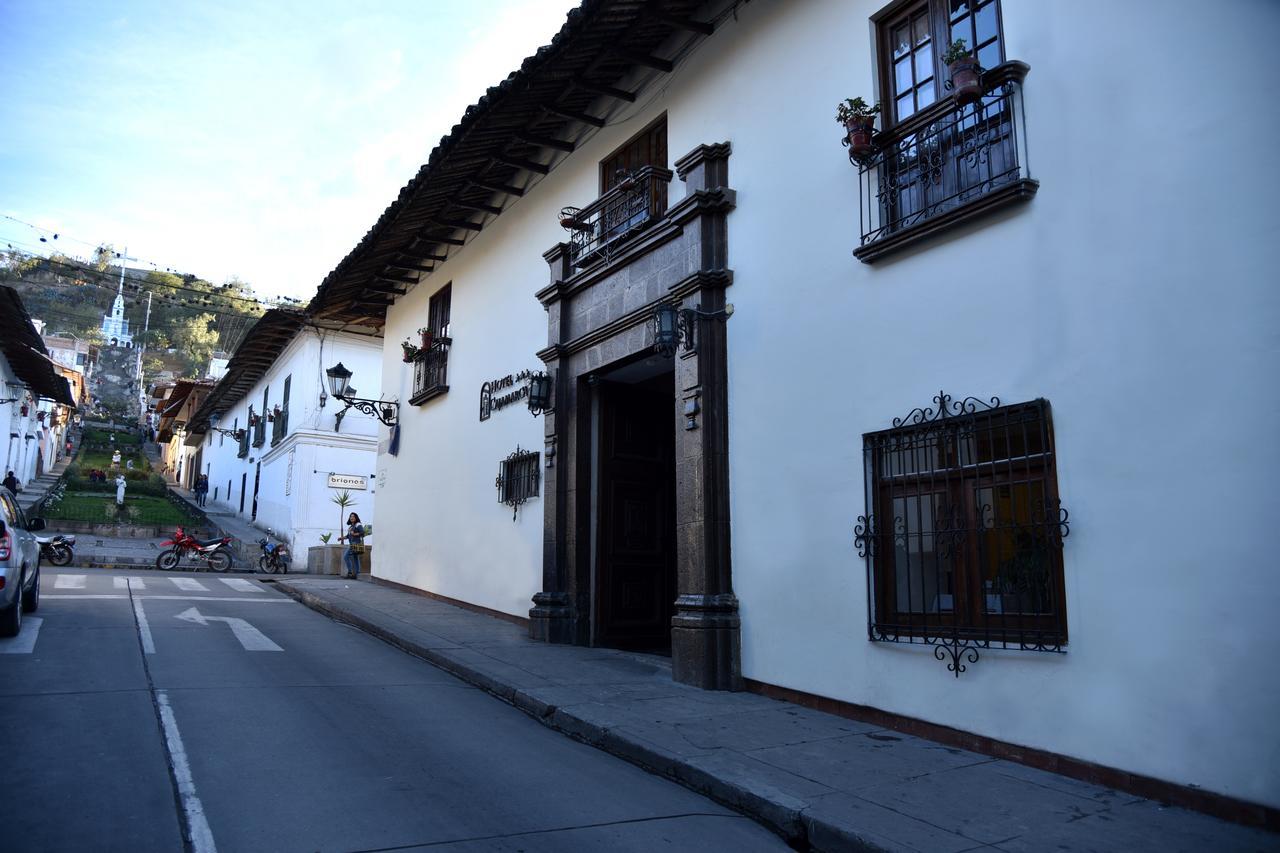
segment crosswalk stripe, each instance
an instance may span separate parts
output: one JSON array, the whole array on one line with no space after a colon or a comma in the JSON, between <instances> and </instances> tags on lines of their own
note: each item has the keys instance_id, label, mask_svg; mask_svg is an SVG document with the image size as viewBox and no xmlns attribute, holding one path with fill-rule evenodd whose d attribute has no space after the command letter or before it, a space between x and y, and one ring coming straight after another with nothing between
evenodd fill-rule
<instances>
[{"instance_id":1,"label":"crosswalk stripe","mask_svg":"<svg viewBox=\"0 0 1280 853\"><path fill-rule=\"evenodd\" d=\"M245 592L264 592L261 588L248 580L231 578L220 578L221 582L235 590Z\"/></svg>"},{"instance_id":2,"label":"crosswalk stripe","mask_svg":"<svg viewBox=\"0 0 1280 853\"><path fill-rule=\"evenodd\" d=\"M197 580L186 578L169 578L179 589L186 591L208 591L206 587Z\"/></svg>"},{"instance_id":3,"label":"crosswalk stripe","mask_svg":"<svg viewBox=\"0 0 1280 853\"><path fill-rule=\"evenodd\" d=\"M75 575L61 574L57 576L55 583L55 589L85 589L86 575Z\"/></svg>"},{"instance_id":4,"label":"crosswalk stripe","mask_svg":"<svg viewBox=\"0 0 1280 853\"><path fill-rule=\"evenodd\" d=\"M117 589L128 589L131 581L133 589L139 590L146 588L146 584L143 578L137 577L113 577L113 587Z\"/></svg>"}]
</instances>

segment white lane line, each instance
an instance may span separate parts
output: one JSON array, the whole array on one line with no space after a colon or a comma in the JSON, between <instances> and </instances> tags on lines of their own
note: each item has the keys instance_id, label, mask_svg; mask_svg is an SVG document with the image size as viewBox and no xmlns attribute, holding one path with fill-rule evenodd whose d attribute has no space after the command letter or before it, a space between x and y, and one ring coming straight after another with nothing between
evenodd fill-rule
<instances>
[{"instance_id":1,"label":"white lane line","mask_svg":"<svg viewBox=\"0 0 1280 853\"><path fill-rule=\"evenodd\" d=\"M85 589L86 575L76 575L60 574L56 576L55 585L55 589Z\"/></svg>"},{"instance_id":2,"label":"white lane line","mask_svg":"<svg viewBox=\"0 0 1280 853\"><path fill-rule=\"evenodd\" d=\"M0 640L0 654L30 654L34 649L39 631L44 619L40 617L31 616L24 619L19 635L13 639Z\"/></svg>"},{"instance_id":3,"label":"white lane line","mask_svg":"<svg viewBox=\"0 0 1280 853\"><path fill-rule=\"evenodd\" d=\"M244 579L230 578L220 578L221 582L235 590L243 592L251 592L256 593L265 591L259 586L250 581Z\"/></svg>"},{"instance_id":4,"label":"white lane line","mask_svg":"<svg viewBox=\"0 0 1280 853\"><path fill-rule=\"evenodd\" d=\"M282 597L260 598L201 596L163 595L134 595L133 599L188 601L240 602L249 603L298 603L291 599ZM131 596L124 594L42 594L41 599L78 600L122 600L127 599Z\"/></svg>"},{"instance_id":5,"label":"white lane line","mask_svg":"<svg viewBox=\"0 0 1280 853\"><path fill-rule=\"evenodd\" d=\"M198 581L190 578L170 578L173 584L185 591L208 591L206 587Z\"/></svg>"},{"instance_id":6,"label":"white lane line","mask_svg":"<svg viewBox=\"0 0 1280 853\"><path fill-rule=\"evenodd\" d=\"M137 577L113 577L113 587L117 589L127 589L131 587L136 590L146 589L146 585L144 579Z\"/></svg>"},{"instance_id":7,"label":"white lane line","mask_svg":"<svg viewBox=\"0 0 1280 853\"><path fill-rule=\"evenodd\" d=\"M166 740L166 744L189 830L192 849L196 853L217 853L212 833L203 811L203 807L196 790L182 740L166 692L157 690L156 699Z\"/></svg>"},{"instance_id":8,"label":"white lane line","mask_svg":"<svg viewBox=\"0 0 1280 853\"><path fill-rule=\"evenodd\" d=\"M133 601L133 605L138 627L141 643L145 654L155 654L155 646L141 599L136 597Z\"/></svg>"}]
</instances>

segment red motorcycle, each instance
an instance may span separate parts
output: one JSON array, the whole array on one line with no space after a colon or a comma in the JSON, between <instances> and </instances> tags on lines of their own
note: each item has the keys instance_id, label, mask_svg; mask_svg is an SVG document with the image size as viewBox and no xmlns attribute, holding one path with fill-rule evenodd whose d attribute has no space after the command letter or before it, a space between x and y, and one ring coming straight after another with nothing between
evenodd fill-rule
<instances>
[{"instance_id":1,"label":"red motorcycle","mask_svg":"<svg viewBox=\"0 0 1280 853\"><path fill-rule=\"evenodd\" d=\"M187 534L182 527L178 527L173 537L161 544L170 547L160 553L155 562L157 569L169 571L177 568L184 556L190 555L198 561L206 564L209 569L219 572L226 572L232 564L232 555L229 547L230 537L221 537L205 540L199 540Z\"/></svg>"}]
</instances>

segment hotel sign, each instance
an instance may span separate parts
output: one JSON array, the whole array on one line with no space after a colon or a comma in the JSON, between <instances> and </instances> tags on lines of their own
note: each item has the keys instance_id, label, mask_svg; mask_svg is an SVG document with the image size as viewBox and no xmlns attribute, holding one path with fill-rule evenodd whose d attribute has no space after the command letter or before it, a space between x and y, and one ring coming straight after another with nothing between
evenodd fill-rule
<instances>
[{"instance_id":1,"label":"hotel sign","mask_svg":"<svg viewBox=\"0 0 1280 853\"><path fill-rule=\"evenodd\" d=\"M485 382L481 387L479 421L488 420L492 413L528 397L529 393L529 382L533 375L532 370L525 370Z\"/></svg>"}]
</instances>

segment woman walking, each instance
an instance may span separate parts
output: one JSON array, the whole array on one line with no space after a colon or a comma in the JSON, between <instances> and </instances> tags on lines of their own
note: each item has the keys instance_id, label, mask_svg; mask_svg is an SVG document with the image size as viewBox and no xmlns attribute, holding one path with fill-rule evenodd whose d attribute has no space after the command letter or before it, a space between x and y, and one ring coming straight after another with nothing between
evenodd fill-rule
<instances>
[{"instance_id":1,"label":"woman walking","mask_svg":"<svg viewBox=\"0 0 1280 853\"><path fill-rule=\"evenodd\" d=\"M350 579L358 579L360 567L360 557L363 551L364 528L357 513L351 511L347 520L347 531L345 535L339 537L339 541L345 540L348 546L344 554L344 563L346 570L346 577Z\"/></svg>"}]
</instances>

